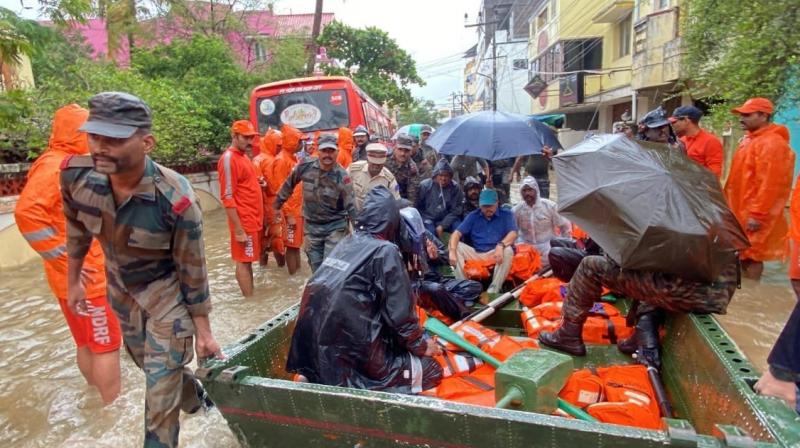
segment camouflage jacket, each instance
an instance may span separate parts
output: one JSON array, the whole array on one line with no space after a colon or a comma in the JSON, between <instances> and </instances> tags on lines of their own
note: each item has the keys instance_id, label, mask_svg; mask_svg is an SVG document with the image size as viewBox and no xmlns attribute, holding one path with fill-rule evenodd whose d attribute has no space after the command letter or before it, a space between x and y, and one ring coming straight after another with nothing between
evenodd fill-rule
<instances>
[{"instance_id":1,"label":"camouflage jacket","mask_svg":"<svg viewBox=\"0 0 800 448\"><path fill-rule=\"evenodd\" d=\"M109 299L122 294L131 296L154 320L159 320L177 307L184 306L192 316L207 315L211 309L202 235L202 213L190 184L183 176L146 158L144 175L128 200L117 206L108 176L94 171L91 156L75 156L63 160L61 176L61 189L67 226L67 252L70 257L80 259L86 255L93 238L98 238L105 254Z\"/></svg>"},{"instance_id":2,"label":"camouflage jacket","mask_svg":"<svg viewBox=\"0 0 800 448\"><path fill-rule=\"evenodd\" d=\"M303 182L303 210L304 224L307 229L327 232L341 229L346 227L346 217L354 222L356 217L355 202L351 178L343 168L337 164L329 172L322 172L321 167L317 158L297 165L283 184L273 205L275 210L279 210L292 193L299 182Z\"/></svg>"},{"instance_id":3,"label":"camouflage jacket","mask_svg":"<svg viewBox=\"0 0 800 448\"><path fill-rule=\"evenodd\" d=\"M419 176L419 172L417 166L413 160L409 159L405 164L401 165L396 160L394 156L390 155L386 160L385 167L394 175L400 190L400 196L415 204L421 180Z\"/></svg>"}]
</instances>

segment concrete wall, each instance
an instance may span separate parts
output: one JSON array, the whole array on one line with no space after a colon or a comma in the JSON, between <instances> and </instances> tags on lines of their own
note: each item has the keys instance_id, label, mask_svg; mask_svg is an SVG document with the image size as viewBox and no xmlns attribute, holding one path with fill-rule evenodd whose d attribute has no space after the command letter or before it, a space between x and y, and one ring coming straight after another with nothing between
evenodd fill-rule
<instances>
[{"instance_id":1,"label":"concrete wall","mask_svg":"<svg viewBox=\"0 0 800 448\"><path fill-rule=\"evenodd\" d=\"M15 223L13 212L18 196L0 197L0 249L0 271L23 264L38 258L36 254L22 237ZM185 175L192 183L202 209L206 212L220 208L218 176L216 172L207 172Z\"/></svg>"}]
</instances>

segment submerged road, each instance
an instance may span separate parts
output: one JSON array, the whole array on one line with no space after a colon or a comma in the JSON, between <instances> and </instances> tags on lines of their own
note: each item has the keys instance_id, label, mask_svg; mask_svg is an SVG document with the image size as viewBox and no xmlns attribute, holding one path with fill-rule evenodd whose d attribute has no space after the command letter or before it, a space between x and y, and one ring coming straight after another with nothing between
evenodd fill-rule
<instances>
[{"instance_id":1,"label":"submerged road","mask_svg":"<svg viewBox=\"0 0 800 448\"><path fill-rule=\"evenodd\" d=\"M122 355L123 394L115 403L103 409L99 395L85 385L75 363L73 343L56 301L50 294L40 262L36 261L0 274L0 376L0 439L9 447L63 447L82 446L124 448L141 446L143 434L144 377L126 354ZM223 211L218 210L205 215L205 241L214 310L211 317L215 335L222 345L228 344L298 300L305 280L310 272L305 262L299 276L291 277L273 264L265 269L257 269L256 295L246 300L239 293L228 251L228 232ZM781 264L768 265L765 280L760 284L748 283L736 294L726 316L721 317L724 326L756 366L763 370L769 349L776 338L795 300ZM181 433L182 447L235 447L239 444L216 409L206 416L183 417Z\"/></svg>"}]
</instances>

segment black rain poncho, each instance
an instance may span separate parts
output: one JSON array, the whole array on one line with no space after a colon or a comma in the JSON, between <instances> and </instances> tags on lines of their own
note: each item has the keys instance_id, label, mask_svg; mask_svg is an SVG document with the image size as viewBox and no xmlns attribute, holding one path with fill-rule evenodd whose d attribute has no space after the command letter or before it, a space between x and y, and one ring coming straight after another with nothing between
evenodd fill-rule
<instances>
[{"instance_id":1,"label":"black rain poncho","mask_svg":"<svg viewBox=\"0 0 800 448\"><path fill-rule=\"evenodd\" d=\"M451 180L450 184L442 188L436 180L436 176L444 172L453 174L453 170L444 158L437 162L433 172L433 178L424 180L420 185L415 208L417 208L425 221L430 221L434 227L441 226L448 232L453 224L460 220L462 214L463 200L463 192L457 183Z\"/></svg>"},{"instance_id":2,"label":"black rain poncho","mask_svg":"<svg viewBox=\"0 0 800 448\"><path fill-rule=\"evenodd\" d=\"M408 276L397 246L392 242L397 239L400 217L397 204L388 189L380 185L369 192L356 222L356 232L340 241L311 278L305 288L287 362L287 371L302 374L312 383L404 393L416 393L435 386L441 381L442 369L434 359L423 356L426 346L424 331L419 322Z\"/></svg>"}]
</instances>

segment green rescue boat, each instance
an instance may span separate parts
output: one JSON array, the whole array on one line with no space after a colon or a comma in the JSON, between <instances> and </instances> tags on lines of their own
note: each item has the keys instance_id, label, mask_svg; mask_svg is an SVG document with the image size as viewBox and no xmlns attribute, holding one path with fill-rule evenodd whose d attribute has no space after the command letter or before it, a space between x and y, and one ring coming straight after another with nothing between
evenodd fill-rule
<instances>
[{"instance_id":1,"label":"green rescue boat","mask_svg":"<svg viewBox=\"0 0 800 448\"><path fill-rule=\"evenodd\" d=\"M285 363L299 306L295 305L225 349L228 359L204 362L196 373L243 446L253 447L272 446L295 447L327 446L374 447L397 446L454 447L643 447L666 446L693 447L800 447L800 419L794 411L777 399L759 396L752 389L760 374L712 316L676 315L669 318L663 343L663 362L662 377L676 417L664 419L666 430L646 430L624 426L576 420L538 413L461 404L423 396L413 396L293 382L285 370ZM615 346L591 345L585 358L574 358L575 367L630 364L633 360L618 352ZM489 317L482 324L508 335L522 336L519 304L514 302ZM626 301L619 301L617 307L626 308Z\"/></svg>"}]
</instances>

